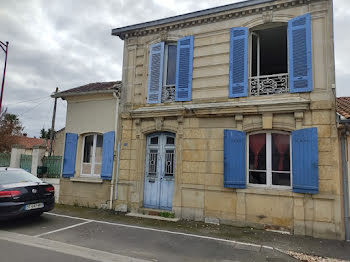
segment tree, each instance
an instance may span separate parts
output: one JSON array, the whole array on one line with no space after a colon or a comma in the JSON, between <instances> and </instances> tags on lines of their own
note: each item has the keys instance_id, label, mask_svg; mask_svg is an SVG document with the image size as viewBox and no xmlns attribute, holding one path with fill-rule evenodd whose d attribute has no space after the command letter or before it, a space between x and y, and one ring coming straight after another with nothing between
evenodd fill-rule
<instances>
[{"instance_id":1,"label":"tree","mask_svg":"<svg viewBox=\"0 0 350 262\"><path fill-rule=\"evenodd\" d=\"M44 128L43 127L40 131L40 138L45 139L50 139L51 133L51 128L48 128L47 130ZM55 136L55 132L54 130L54 134Z\"/></svg>"},{"instance_id":2,"label":"tree","mask_svg":"<svg viewBox=\"0 0 350 262\"><path fill-rule=\"evenodd\" d=\"M14 136L21 136L24 128L21 123L17 115L16 114L12 114L7 112L7 108L6 108L0 112L0 152L9 152L11 151L11 147L14 143L15 145L15 140Z\"/></svg>"},{"instance_id":3,"label":"tree","mask_svg":"<svg viewBox=\"0 0 350 262\"><path fill-rule=\"evenodd\" d=\"M47 137L47 130L46 132L45 128L42 128L40 131L40 138L42 138L46 139Z\"/></svg>"}]
</instances>

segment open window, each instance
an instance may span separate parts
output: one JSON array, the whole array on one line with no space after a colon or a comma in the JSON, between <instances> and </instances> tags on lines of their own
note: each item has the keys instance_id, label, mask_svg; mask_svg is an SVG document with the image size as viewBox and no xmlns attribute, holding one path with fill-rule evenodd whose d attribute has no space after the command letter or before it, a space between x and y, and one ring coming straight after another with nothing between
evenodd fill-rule
<instances>
[{"instance_id":1,"label":"open window","mask_svg":"<svg viewBox=\"0 0 350 262\"><path fill-rule=\"evenodd\" d=\"M148 73L147 103L150 104L164 103L176 101L180 101L183 102L192 100L192 80L193 58L193 44L194 40L193 36L187 36L182 38L181 38L176 42L161 42L153 44L150 47Z\"/></svg>"},{"instance_id":2,"label":"open window","mask_svg":"<svg viewBox=\"0 0 350 262\"><path fill-rule=\"evenodd\" d=\"M100 176L101 173L102 155L103 135L97 134L88 134L83 137L82 153L83 153L82 159L81 176Z\"/></svg>"},{"instance_id":3,"label":"open window","mask_svg":"<svg viewBox=\"0 0 350 262\"><path fill-rule=\"evenodd\" d=\"M273 26L262 28L257 28L251 31L251 38L250 36L251 44L251 62L249 88L250 95L264 95L284 93L289 92L288 83L288 51L287 28L287 24L279 24Z\"/></svg>"},{"instance_id":4,"label":"open window","mask_svg":"<svg viewBox=\"0 0 350 262\"><path fill-rule=\"evenodd\" d=\"M177 51L177 47L176 43L166 43L164 49L164 59L163 80L162 91L161 102L173 102L175 99L175 95L176 73L176 63Z\"/></svg>"}]
</instances>

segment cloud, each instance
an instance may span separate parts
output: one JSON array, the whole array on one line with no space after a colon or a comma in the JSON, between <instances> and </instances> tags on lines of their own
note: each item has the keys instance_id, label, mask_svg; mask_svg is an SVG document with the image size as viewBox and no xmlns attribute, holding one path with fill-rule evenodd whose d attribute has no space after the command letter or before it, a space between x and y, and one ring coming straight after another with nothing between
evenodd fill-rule
<instances>
[{"instance_id":1,"label":"cloud","mask_svg":"<svg viewBox=\"0 0 350 262\"><path fill-rule=\"evenodd\" d=\"M111 29L124 26L163 18L212 7L233 3L240 1L224 0L198 1L192 0L121 0L117 1L75 0L36 0L16 1L0 0L0 40L10 42L4 99L4 104L8 106L10 112L19 114L27 132L32 136L38 136L42 127L48 128L51 124L53 101L49 96L57 86L62 90L72 88L92 82L117 80L121 79L123 51L123 41L111 35ZM347 49L350 45L350 38L347 32L350 25L350 2L346 0L337 0L334 7L335 25L335 39L337 82L338 95L350 95L350 90L346 89L347 85L350 81L350 53ZM59 99L56 125L57 129L64 127L65 123L66 102ZM2 72L4 57L1 51L0 56L0 72Z\"/></svg>"}]
</instances>

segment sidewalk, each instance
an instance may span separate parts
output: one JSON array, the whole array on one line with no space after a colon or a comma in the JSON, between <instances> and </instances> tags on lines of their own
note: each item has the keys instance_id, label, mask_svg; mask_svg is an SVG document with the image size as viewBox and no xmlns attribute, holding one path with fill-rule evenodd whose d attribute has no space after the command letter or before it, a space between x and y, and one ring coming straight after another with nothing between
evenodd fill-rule
<instances>
[{"instance_id":1,"label":"sidewalk","mask_svg":"<svg viewBox=\"0 0 350 262\"><path fill-rule=\"evenodd\" d=\"M174 231L220 238L262 245L269 246L285 251L283 252L291 251L315 256L331 258L350 261L350 244L344 241L317 239L310 237L287 235L248 228L242 228L225 225L218 225L206 224L202 222L188 221L181 220L177 223L165 221L161 221L142 218L130 217L123 214L119 214L106 210L76 207L63 205L57 205L53 211L54 213L90 219L122 223L132 225L137 225L161 229ZM321 260L305 260L302 261L323 261Z\"/></svg>"}]
</instances>

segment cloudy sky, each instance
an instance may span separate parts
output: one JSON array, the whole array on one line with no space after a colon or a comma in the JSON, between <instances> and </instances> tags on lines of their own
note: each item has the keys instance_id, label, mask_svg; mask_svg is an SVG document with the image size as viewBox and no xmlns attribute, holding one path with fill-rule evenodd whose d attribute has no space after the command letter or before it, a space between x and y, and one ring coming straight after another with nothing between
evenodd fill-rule
<instances>
[{"instance_id":1,"label":"cloudy sky","mask_svg":"<svg viewBox=\"0 0 350 262\"><path fill-rule=\"evenodd\" d=\"M94 82L121 80L122 40L111 35L111 29L136 23L143 22L240 1L236 0L212 0L208 1L188 0L73 0L0 0L0 40L10 42L3 104L8 107L9 112L18 114L29 136L39 136L40 128L50 128L53 108L53 100L49 95L54 91L56 86L63 90ZM350 36L349 32L350 24L350 0L334 0L335 28L336 69L337 81L337 96L350 96L350 88L345 84L350 82ZM56 124L56 130L65 126L65 120L66 102L59 99ZM4 54L0 49L0 77L2 77Z\"/></svg>"}]
</instances>

